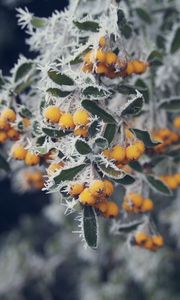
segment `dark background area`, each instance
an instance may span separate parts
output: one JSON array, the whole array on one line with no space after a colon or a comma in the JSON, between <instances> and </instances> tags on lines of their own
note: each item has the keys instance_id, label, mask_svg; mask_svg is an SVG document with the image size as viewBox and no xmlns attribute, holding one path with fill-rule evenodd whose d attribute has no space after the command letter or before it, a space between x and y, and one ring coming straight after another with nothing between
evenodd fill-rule
<instances>
[{"instance_id":1,"label":"dark background area","mask_svg":"<svg viewBox=\"0 0 180 300\"><path fill-rule=\"evenodd\" d=\"M35 16L46 17L50 16L55 9L61 10L68 4L68 0L23 0L19 1L7 0L0 0L0 68L4 75L8 75L10 70L17 60L20 53L28 57L32 57L36 54L29 52L28 47L25 43L26 33L17 25L16 10L15 12L16 7L27 7ZM49 203L49 197L43 192L26 193L22 194L16 193L11 189L10 180L6 179L0 182L0 234L15 227L18 223L20 219L24 214L37 215L45 205Z\"/></svg>"}]
</instances>

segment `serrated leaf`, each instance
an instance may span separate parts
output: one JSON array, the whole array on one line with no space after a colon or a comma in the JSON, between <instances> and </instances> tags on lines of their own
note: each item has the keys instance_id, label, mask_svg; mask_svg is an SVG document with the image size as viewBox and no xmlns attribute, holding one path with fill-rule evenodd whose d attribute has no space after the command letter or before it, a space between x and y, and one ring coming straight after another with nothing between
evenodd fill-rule
<instances>
[{"instance_id":1,"label":"serrated leaf","mask_svg":"<svg viewBox=\"0 0 180 300\"><path fill-rule=\"evenodd\" d=\"M90 86L86 87L83 91L83 95L90 98L90 97L99 98L99 97L101 98L106 96L108 94L102 89L100 89L96 87L92 86Z\"/></svg>"},{"instance_id":2,"label":"serrated leaf","mask_svg":"<svg viewBox=\"0 0 180 300\"><path fill-rule=\"evenodd\" d=\"M148 147L153 147L159 144L161 144L160 142L152 141L152 140L148 131L140 130L141 129L130 128L130 131L135 134L137 138L144 142L145 146Z\"/></svg>"},{"instance_id":3,"label":"serrated leaf","mask_svg":"<svg viewBox=\"0 0 180 300\"><path fill-rule=\"evenodd\" d=\"M97 219L95 211L93 207L89 206L84 206L83 213L83 235L86 242L88 246L95 249L98 245L98 234Z\"/></svg>"},{"instance_id":4,"label":"serrated leaf","mask_svg":"<svg viewBox=\"0 0 180 300\"><path fill-rule=\"evenodd\" d=\"M42 128L42 131L48 136L53 138L57 138L65 136L71 133L70 131L66 131L53 129L47 128Z\"/></svg>"},{"instance_id":5,"label":"serrated leaf","mask_svg":"<svg viewBox=\"0 0 180 300\"><path fill-rule=\"evenodd\" d=\"M83 107L93 115L98 117L106 123L111 123L115 124L116 122L115 120L111 115L101 108L94 102L90 100L83 100L81 104L82 104Z\"/></svg>"},{"instance_id":6,"label":"serrated leaf","mask_svg":"<svg viewBox=\"0 0 180 300\"><path fill-rule=\"evenodd\" d=\"M67 169L59 171L61 172L56 176L55 175L54 180L55 184L59 184L64 181L69 181L74 179L74 177L86 167L86 164L82 164L77 166Z\"/></svg>"},{"instance_id":7,"label":"serrated leaf","mask_svg":"<svg viewBox=\"0 0 180 300\"><path fill-rule=\"evenodd\" d=\"M16 72L15 77L15 82L19 81L21 79L27 75L31 70L33 66L33 63L32 62L28 62L26 63L22 63L24 64L20 65Z\"/></svg>"},{"instance_id":8,"label":"serrated leaf","mask_svg":"<svg viewBox=\"0 0 180 300\"><path fill-rule=\"evenodd\" d=\"M107 124L105 130L104 134L104 138L105 138L107 139L109 144L113 141L116 131L116 125L114 124Z\"/></svg>"},{"instance_id":9,"label":"serrated leaf","mask_svg":"<svg viewBox=\"0 0 180 300\"><path fill-rule=\"evenodd\" d=\"M98 23L93 21L84 21L86 22L73 21L74 24L78 29L87 31L98 32L100 28Z\"/></svg>"},{"instance_id":10,"label":"serrated leaf","mask_svg":"<svg viewBox=\"0 0 180 300\"><path fill-rule=\"evenodd\" d=\"M148 24L151 24L152 20L151 21L151 17L146 10L141 8L142 7L138 7L137 9L136 7L137 16L138 14L139 18Z\"/></svg>"},{"instance_id":11,"label":"serrated leaf","mask_svg":"<svg viewBox=\"0 0 180 300\"><path fill-rule=\"evenodd\" d=\"M138 161L133 161L129 163L129 166L136 171L141 173L142 171L143 173L143 169L141 165Z\"/></svg>"},{"instance_id":12,"label":"serrated leaf","mask_svg":"<svg viewBox=\"0 0 180 300\"><path fill-rule=\"evenodd\" d=\"M74 82L71 78L64 74L58 73L57 71L53 70L49 70L48 73L49 78L54 82L59 85L66 85L70 86L74 85Z\"/></svg>"},{"instance_id":13,"label":"serrated leaf","mask_svg":"<svg viewBox=\"0 0 180 300\"><path fill-rule=\"evenodd\" d=\"M47 19L33 16L31 20L31 23L33 27L38 28L42 28L46 26L47 24Z\"/></svg>"},{"instance_id":14,"label":"serrated leaf","mask_svg":"<svg viewBox=\"0 0 180 300\"><path fill-rule=\"evenodd\" d=\"M115 182L116 182L123 185L130 185L134 183L135 182L135 178L131 176L126 174L123 178L115 180Z\"/></svg>"},{"instance_id":15,"label":"serrated leaf","mask_svg":"<svg viewBox=\"0 0 180 300\"><path fill-rule=\"evenodd\" d=\"M180 47L180 26L176 31L174 37L172 41L171 48L171 50L170 50L173 55L178 49L179 51Z\"/></svg>"},{"instance_id":16,"label":"serrated leaf","mask_svg":"<svg viewBox=\"0 0 180 300\"><path fill-rule=\"evenodd\" d=\"M146 179L149 184L154 191L155 189L155 191L168 196L168 195L170 196L172 194L168 187L163 183L163 181L156 177L152 175L148 175L147 177L146 175Z\"/></svg>"},{"instance_id":17,"label":"serrated leaf","mask_svg":"<svg viewBox=\"0 0 180 300\"><path fill-rule=\"evenodd\" d=\"M8 172L10 169L9 165L5 158L0 154L0 169L4 170L4 171Z\"/></svg>"},{"instance_id":18,"label":"serrated leaf","mask_svg":"<svg viewBox=\"0 0 180 300\"><path fill-rule=\"evenodd\" d=\"M63 91L57 88L50 88L45 91L55 97L66 97L73 92L71 91Z\"/></svg>"},{"instance_id":19,"label":"serrated leaf","mask_svg":"<svg viewBox=\"0 0 180 300\"><path fill-rule=\"evenodd\" d=\"M86 142L79 139L79 140L76 141L75 145L76 149L80 154L85 155L90 154L88 153L92 152L92 150L88 144Z\"/></svg>"},{"instance_id":20,"label":"serrated leaf","mask_svg":"<svg viewBox=\"0 0 180 300\"><path fill-rule=\"evenodd\" d=\"M165 100L160 102L159 107L160 109L164 109L170 112L175 112L180 111L180 98L176 97L178 98L173 98Z\"/></svg>"},{"instance_id":21,"label":"serrated leaf","mask_svg":"<svg viewBox=\"0 0 180 300\"><path fill-rule=\"evenodd\" d=\"M142 109L144 102L143 97L141 96L138 97L128 102L125 107L122 111L122 113L121 111L122 116L129 115L137 115Z\"/></svg>"}]
</instances>

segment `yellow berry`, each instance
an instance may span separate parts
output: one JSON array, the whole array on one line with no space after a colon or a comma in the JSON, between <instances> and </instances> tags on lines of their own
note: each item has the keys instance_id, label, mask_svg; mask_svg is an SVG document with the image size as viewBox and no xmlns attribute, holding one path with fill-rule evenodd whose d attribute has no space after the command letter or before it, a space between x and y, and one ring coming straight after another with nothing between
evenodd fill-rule
<instances>
[{"instance_id":1,"label":"yellow berry","mask_svg":"<svg viewBox=\"0 0 180 300\"><path fill-rule=\"evenodd\" d=\"M106 38L103 36L101 36L99 40L99 47L104 48L106 43Z\"/></svg>"},{"instance_id":2,"label":"yellow berry","mask_svg":"<svg viewBox=\"0 0 180 300\"><path fill-rule=\"evenodd\" d=\"M107 208L104 214L105 217L114 217L118 216L119 212L120 211L118 206L115 202L109 201L107 203Z\"/></svg>"},{"instance_id":3,"label":"yellow berry","mask_svg":"<svg viewBox=\"0 0 180 300\"><path fill-rule=\"evenodd\" d=\"M111 157L111 151L108 149L106 149L102 151L102 155L108 159L112 158Z\"/></svg>"},{"instance_id":4,"label":"yellow berry","mask_svg":"<svg viewBox=\"0 0 180 300\"><path fill-rule=\"evenodd\" d=\"M178 173L174 175L174 178L178 185L180 185L180 173Z\"/></svg>"},{"instance_id":5,"label":"yellow berry","mask_svg":"<svg viewBox=\"0 0 180 300\"><path fill-rule=\"evenodd\" d=\"M112 182L108 180L104 180L105 192L106 196L111 196L113 194L114 190L114 186Z\"/></svg>"},{"instance_id":6,"label":"yellow berry","mask_svg":"<svg viewBox=\"0 0 180 300\"><path fill-rule=\"evenodd\" d=\"M135 207L141 207L141 206L143 202L143 198L141 194L130 193L126 196L127 198L128 199L129 199Z\"/></svg>"},{"instance_id":7,"label":"yellow berry","mask_svg":"<svg viewBox=\"0 0 180 300\"><path fill-rule=\"evenodd\" d=\"M125 148L119 145L117 145L113 147L111 151L111 155L110 155L112 159L116 160L117 161L123 161L125 159L126 153Z\"/></svg>"},{"instance_id":8,"label":"yellow berry","mask_svg":"<svg viewBox=\"0 0 180 300\"><path fill-rule=\"evenodd\" d=\"M93 52L91 51L89 51L84 55L83 60L84 62L89 64L90 63L92 62L93 54Z\"/></svg>"},{"instance_id":9,"label":"yellow berry","mask_svg":"<svg viewBox=\"0 0 180 300\"><path fill-rule=\"evenodd\" d=\"M13 145L11 149L11 156L15 159L20 160L24 160L27 153L27 151L22 144L17 143Z\"/></svg>"},{"instance_id":10,"label":"yellow berry","mask_svg":"<svg viewBox=\"0 0 180 300\"><path fill-rule=\"evenodd\" d=\"M150 250L154 250L152 238L151 237L147 237L149 238L144 242L143 247L146 249Z\"/></svg>"},{"instance_id":11,"label":"yellow berry","mask_svg":"<svg viewBox=\"0 0 180 300\"><path fill-rule=\"evenodd\" d=\"M169 176L165 177L165 182L169 188L173 190L177 188L178 184L176 180L173 175L171 176Z\"/></svg>"},{"instance_id":12,"label":"yellow berry","mask_svg":"<svg viewBox=\"0 0 180 300\"><path fill-rule=\"evenodd\" d=\"M96 60L101 63L104 63L106 60L106 53L100 49L99 48L96 52Z\"/></svg>"},{"instance_id":13,"label":"yellow berry","mask_svg":"<svg viewBox=\"0 0 180 300\"><path fill-rule=\"evenodd\" d=\"M96 204L95 205L96 210L97 209L104 214L107 210L108 206L108 201L107 200L103 200L105 201L100 202Z\"/></svg>"},{"instance_id":14,"label":"yellow berry","mask_svg":"<svg viewBox=\"0 0 180 300\"><path fill-rule=\"evenodd\" d=\"M136 146L138 150L141 154L143 154L145 150L145 146L143 142L139 140L137 140L136 142L135 140L134 146Z\"/></svg>"},{"instance_id":15,"label":"yellow berry","mask_svg":"<svg viewBox=\"0 0 180 300\"><path fill-rule=\"evenodd\" d=\"M70 186L70 190L69 194L73 196L76 196L80 194L84 189L84 184L82 183L77 183L79 182L75 183Z\"/></svg>"},{"instance_id":16,"label":"yellow berry","mask_svg":"<svg viewBox=\"0 0 180 300\"><path fill-rule=\"evenodd\" d=\"M147 68L147 63L146 63L142 61L134 60L133 62L132 60L133 68L133 72L137 74L141 74L145 72Z\"/></svg>"},{"instance_id":17,"label":"yellow berry","mask_svg":"<svg viewBox=\"0 0 180 300\"><path fill-rule=\"evenodd\" d=\"M101 63L97 65L95 69L96 73L99 74L104 74L108 73L108 69L106 65L102 63Z\"/></svg>"},{"instance_id":18,"label":"yellow berry","mask_svg":"<svg viewBox=\"0 0 180 300\"><path fill-rule=\"evenodd\" d=\"M148 237L146 233L142 231L137 231L139 232L136 232L135 236L135 240L137 245L141 245L146 241L148 240Z\"/></svg>"},{"instance_id":19,"label":"yellow berry","mask_svg":"<svg viewBox=\"0 0 180 300\"><path fill-rule=\"evenodd\" d=\"M91 64L84 64L81 69L84 73L91 73L93 70L93 64L89 63Z\"/></svg>"},{"instance_id":20,"label":"yellow berry","mask_svg":"<svg viewBox=\"0 0 180 300\"><path fill-rule=\"evenodd\" d=\"M71 113L65 113L60 117L59 124L62 129L73 129L75 126L73 119L73 117Z\"/></svg>"},{"instance_id":21,"label":"yellow berry","mask_svg":"<svg viewBox=\"0 0 180 300\"><path fill-rule=\"evenodd\" d=\"M48 174L50 175L54 173L58 170L64 167L64 162L61 162L57 163L51 163L48 168L47 171Z\"/></svg>"},{"instance_id":22,"label":"yellow berry","mask_svg":"<svg viewBox=\"0 0 180 300\"><path fill-rule=\"evenodd\" d=\"M130 61L127 63L127 66L125 70L125 72L127 75L131 75L134 71L134 68L133 63L134 62Z\"/></svg>"},{"instance_id":23,"label":"yellow berry","mask_svg":"<svg viewBox=\"0 0 180 300\"><path fill-rule=\"evenodd\" d=\"M25 157L25 164L29 166L31 166L39 164L40 160L40 157L29 150L28 150Z\"/></svg>"},{"instance_id":24,"label":"yellow berry","mask_svg":"<svg viewBox=\"0 0 180 300\"><path fill-rule=\"evenodd\" d=\"M154 206L154 205L151 199L147 198L146 197L143 201L141 208L141 211L144 212L148 212L153 210Z\"/></svg>"},{"instance_id":25,"label":"yellow berry","mask_svg":"<svg viewBox=\"0 0 180 300\"><path fill-rule=\"evenodd\" d=\"M141 154L138 148L134 145L131 145L127 147L126 150L126 158L129 160L135 160L140 159L138 158L142 155Z\"/></svg>"},{"instance_id":26,"label":"yellow berry","mask_svg":"<svg viewBox=\"0 0 180 300\"><path fill-rule=\"evenodd\" d=\"M75 128L74 131L74 135L76 136L87 137L88 135L88 128L84 126L80 126L82 127Z\"/></svg>"},{"instance_id":27,"label":"yellow berry","mask_svg":"<svg viewBox=\"0 0 180 300\"><path fill-rule=\"evenodd\" d=\"M104 193L105 189L105 185L103 181L99 180L94 180L90 185L89 189L92 195L98 197L98 196L102 196Z\"/></svg>"},{"instance_id":28,"label":"yellow berry","mask_svg":"<svg viewBox=\"0 0 180 300\"><path fill-rule=\"evenodd\" d=\"M7 108L6 108L2 111L1 116L1 117L5 119L6 121L13 122L16 120L16 114L13 109Z\"/></svg>"},{"instance_id":29,"label":"yellow berry","mask_svg":"<svg viewBox=\"0 0 180 300\"><path fill-rule=\"evenodd\" d=\"M160 235L153 235L152 237L152 241L154 245L158 247L158 248L163 246L164 244L164 240L162 236Z\"/></svg>"},{"instance_id":30,"label":"yellow berry","mask_svg":"<svg viewBox=\"0 0 180 300\"><path fill-rule=\"evenodd\" d=\"M54 124L59 122L60 116L61 118L62 113L59 107L52 105L48 106L48 107L44 109L44 116L46 119L47 120Z\"/></svg>"},{"instance_id":31,"label":"yellow berry","mask_svg":"<svg viewBox=\"0 0 180 300\"><path fill-rule=\"evenodd\" d=\"M174 127L178 129L180 128L180 116L179 116L175 117L175 118L173 122Z\"/></svg>"},{"instance_id":32,"label":"yellow berry","mask_svg":"<svg viewBox=\"0 0 180 300\"><path fill-rule=\"evenodd\" d=\"M127 139L132 139L134 136L132 132L128 129L126 127L125 131L125 135Z\"/></svg>"},{"instance_id":33,"label":"yellow berry","mask_svg":"<svg viewBox=\"0 0 180 300\"><path fill-rule=\"evenodd\" d=\"M13 140L18 140L19 138L19 132L13 128L12 128L8 130L7 133L8 138L12 139Z\"/></svg>"},{"instance_id":34,"label":"yellow berry","mask_svg":"<svg viewBox=\"0 0 180 300\"><path fill-rule=\"evenodd\" d=\"M7 130L11 127L10 126L7 120L2 117L0 117L0 129L3 130Z\"/></svg>"},{"instance_id":35,"label":"yellow berry","mask_svg":"<svg viewBox=\"0 0 180 300\"><path fill-rule=\"evenodd\" d=\"M8 138L7 133L3 131L0 131L0 143L4 143Z\"/></svg>"},{"instance_id":36,"label":"yellow berry","mask_svg":"<svg viewBox=\"0 0 180 300\"><path fill-rule=\"evenodd\" d=\"M86 188L80 193L79 200L82 204L93 205L96 203L96 198L93 196L88 188Z\"/></svg>"},{"instance_id":37,"label":"yellow berry","mask_svg":"<svg viewBox=\"0 0 180 300\"><path fill-rule=\"evenodd\" d=\"M78 125L80 126L87 125L89 122L90 117L89 113L85 110L84 109L80 109L76 111L73 116L73 120L75 125L78 126Z\"/></svg>"},{"instance_id":38,"label":"yellow berry","mask_svg":"<svg viewBox=\"0 0 180 300\"><path fill-rule=\"evenodd\" d=\"M112 52L108 52L107 51L105 60L107 65L112 65L116 64L118 58L116 54Z\"/></svg>"}]
</instances>

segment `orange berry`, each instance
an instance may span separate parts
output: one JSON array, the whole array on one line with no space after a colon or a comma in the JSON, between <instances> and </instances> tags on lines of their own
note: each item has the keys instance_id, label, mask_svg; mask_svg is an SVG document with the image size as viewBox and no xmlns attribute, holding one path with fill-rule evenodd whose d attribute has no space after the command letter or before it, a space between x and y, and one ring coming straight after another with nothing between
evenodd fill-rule
<instances>
[{"instance_id":1,"label":"orange berry","mask_svg":"<svg viewBox=\"0 0 180 300\"><path fill-rule=\"evenodd\" d=\"M145 146L143 142L141 140L137 140L136 142L135 140L134 146L136 146L138 150L141 154L143 154L145 150Z\"/></svg>"},{"instance_id":2,"label":"orange berry","mask_svg":"<svg viewBox=\"0 0 180 300\"><path fill-rule=\"evenodd\" d=\"M126 150L126 158L129 160L136 160L140 158L141 154L141 153L137 147L135 146L137 145L131 145L127 147Z\"/></svg>"},{"instance_id":3,"label":"orange berry","mask_svg":"<svg viewBox=\"0 0 180 300\"><path fill-rule=\"evenodd\" d=\"M125 148L119 145L117 145L113 147L111 151L111 155L110 153L111 158L117 161L122 161L124 160L126 155L126 151Z\"/></svg>"},{"instance_id":4,"label":"orange berry","mask_svg":"<svg viewBox=\"0 0 180 300\"><path fill-rule=\"evenodd\" d=\"M178 129L180 128L180 116L179 116L175 117L175 118L173 122L174 127Z\"/></svg>"},{"instance_id":5,"label":"orange berry","mask_svg":"<svg viewBox=\"0 0 180 300\"><path fill-rule=\"evenodd\" d=\"M73 119L73 117L71 113L65 113L60 117L59 124L62 129L73 129L75 126Z\"/></svg>"},{"instance_id":6,"label":"orange berry","mask_svg":"<svg viewBox=\"0 0 180 300\"><path fill-rule=\"evenodd\" d=\"M180 173L178 173L174 175L174 178L178 185L180 185Z\"/></svg>"},{"instance_id":7,"label":"orange berry","mask_svg":"<svg viewBox=\"0 0 180 300\"><path fill-rule=\"evenodd\" d=\"M6 121L13 122L16 120L16 114L13 109L7 108L6 108L2 111L1 116L1 117L5 119Z\"/></svg>"},{"instance_id":8,"label":"orange berry","mask_svg":"<svg viewBox=\"0 0 180 300\"><path fill-rule=\"evenodd\" d=\"M48 168L47 171L48 175L50 175L54 173L60 169L62 169L64 166L64 162L60 162L58 163L51 163Z\"/></svg>"},{"instance_id":9,"label":"orange berry","mask_svg":"<svg viewBox=\"0 0 180 300\"><path fill-rule=\"evenodd\" d=\"M93 196L88 188L86 188L80 193L79 200L82 204L93 205L96 203L96 198Z\"/></svg>"},{"instance_id":10,"label":"orange berry","mask_svg":"<svg viewBox=\"0 0 180 300\"><path fill-rule=\"evenodd\" d=\"M104 195L105 189L105 185L103 181L99 180L94 180L90 185L89 189L92 195L97 197L100 196Z\"/></svg>"},{"instance_id":11,"label":"orange berry","mask_svg":"<svg viewBox=\"0 0 180 300\"><path fill-rule=\"evenodd\" d=\"M115 202L109 201L107 203L107 208L104 214L105 217L117 217L119 213L119 211L120 211L118 206Z\"/></svg>"},{"instance_id":12,"label":"orange berry","mask_svg":"<svg viewBox=\"0 0 180 300\"><path fill-rule=\"evenodd\" d=\"M173 175L171 176L166 176L164 179L165 182L168 187L173 190L177 188L178 184L176 180Z\"/></svg>"},{"instance_id":13,"label":"orange berry","mask_svg":"<svg viewBox=\"0 0 180 300\"><path fill-rule=\"evenodd\" d=\"M0 131L0 143L4 143L8 138L7 133L3 131Z\"/></svg>"},{"instance_id":14,"label":"orange berry","mask_svg":"<svg viewBox=\"0 0 180 300\"><path fill-rule=\"evenodd\" d=\"M108 197L112 195L114 191L114 186L112 182L108 180L104 180L105 192L106 196L108 196Z\"/></svg>"},{"instance_id":15,"label":"orange berry","mask_svg":"<svg viewBox=\"0 0 180 300\"><path fill-rule=\"evenodd\" d=\"M97 209L104 214L107 210L108 206L108 202L106 200L101 202L100 202L96 204L95 205L96 210Z\"/></svg>"},{"instance_id":16,"label":"orange berry","mask_svg":"<svg viewBox=\"0 0 180 300\"><path fill-rule=\"evenodd\" d=\"M127 75L131 75L134 71L134 66L132 61L129 61L127 64L127 66L125 70L125 71Z\"/></svg>"},{"instance_id":17,"label":"orange berry","mask_svg":"<svg viewBox=\"0 0 180 300\"><path fill-rule=\"evenodd\" d=\"M85 73L91 73L93 70L93 64L89 63L91 64L87 64L83 65L81 70Z\"/></svg>"},{"instance_id":18,"label":"orange berry","mask_svg":"<svg viewBox=\"0 0 180 300\"><path fill-rule=\"evenodd\" d=\"M145 72L147 68L147 63L146 63L142 61L141 61L136 60L132 61L134 71L133 69L133 72L137 74L141 74Z\"/></svg>"},{"instance_id":19,"label":"orange berry","mask_svg":"<svg viewBox=\"0 0 180 300\"><path fill-rule=\"evenodd\" d=\"M22 144L17 143L13 145L11 149L11 156L15 159L20 160L24 160L27 153L27 151Z\"/></svg>"},{"instance_id":20,"label":"orange berry","mask_svg":"<svg viewBox=\"0 0 180 300\"><path fill-rule=\"evenodd\" d=\"M90 116L88 112L86 110L82 109L78 109L73 115L73 121L76 126L79 126L77 125L82 126L87 125L89 122Z\"/></svg>"},{"instance_id":21,"label":"orange berry","mask_svg":"<svg viewBox=\"0 0 180 300\"><path fill-rule=\"evenodd\" d=\"M144 212L148 212L153 210L154 206L154 205L151 199L147 198L146 197L143 201L141 208L141 211Z\"/></svg>"},{"instance_id":22,"label":"orange berry","mask_svg":"<svg viewBox=\"0 0 180 300\"><path fill-rule=\"evenodd\" d=\"M87 137L89 132L88 133L88 128L84 126L80 126L82 127L75 128L74 131L74 135L76 136Z\"/></svg>"},{"instance_id":23,"label":"orange berry","mask_svg":"<svg viewBox=\"0 0 180 300\"><path fill-rule=\"evenodd\" d=\"M11 127L10 126L7 120L2 117L0 117L0 129L3 130L7 130Z\"/></svg>"},{"instance_id":24,"label":"orange berry","mask_svg":"<svg viewBox=\"0 0 180 300\"><path fill-rule=\"evenodd\" d=\"M111 151L108 149L106 149L102 151L102 155L108 159L110 159L111 155Z\"/></svg>"},{"instance_id":25,"label":"orange berry","mask_svg":"<svg viewBox=\"0 0 180 300\"><path fill-rule=\"evenodd\" d=\"M100 49L99 48L96 52L96 60L101 63L104 63L106 60L106 53Z\"/></svg>"},{"instance_id":26,"label":"orange berry","mask_svg":"<svg viewBox=\"0 0 180 300\"><path fill-rule=\"evenodd\" d=\"M108 73L108 69L106 65L102 63L101 63L97 65L95 69L96 73L99 74L104 74Z\"/></svg>"},{"instance_id":27,"label":"orange berry","mask_svg":"<svg viewBox=\"0 0 180 300\"><path fill-rule=\"evenodd\" d=\"M19 136L19 132L13 128L12 128L8 130L7 133L8 138L12 139L13 140L18 140L20 135Z\"/></svg>"},{"instance_id":28,"label":"orange berry","mask_svg":"<svg viewBox=\"0 0 180 300\"><path fill-rule=\"evenodd\" d=\"M89 51L84 55L83 60L84 62L88 64L92 62L93 54L93 52L91 51Z\"/></svg>"},{"instance_id":29,"label":"orange berry","mask_svg":"<svg viewBox=\"0 0 180 300\"><path fill-rule=\"evenodd\" d=\"M137 245L141 245L148 240L148 237L146 233L142 231L139 231L135 233L135 240Z\"/></svg>"},{"instance_id":30,"label":"orange berry","mask_svg":"<svg viewBox=\"0 0 180 300\"><path fill-rule=\"evenodd\" d=\"M152 239L153 244L159 248L163 246L164 244L164 240L162 236L160 235L154 235L153 234Z\"/></svg>"},{"instance_id":31,"label":"orange berry","mask_svg":"<svg viewBox=\"0 0 180 300\"><path fill-rule=\"evenodd\" d=\"M101 36L99 40L99 47L104 48L106 43L106 38L103 36Z\"/></svg>"},{"instance_id":32,"label":"orange berry","mask_svg":"<svg viewBox=\"0 0 180 300\"><path fill-rule=\"evenodd\" d=\"M76 196L80 194L84 189L84 184L82 183L77 183L79 182L75 183L70 186L70 190L69 194L73 196Z\"/></svg>"},{"instance_id":33,"label":"orange berry","mask_svg":"<svg viewBox=\"0 0 180 300\"><path fill-rule=\"evenodd\" d=\"M28 128L29 127L31 123L30 119L26 118L23 118L22 121L25 128Z\"/></svg>"},{"instance_id":34,"label":"orange berry","mask_svg":"<svg viewBox=\"0 0 180 300\"><path fill-rule=\"evenodd\" d=\"M146 249L150 250L154 250L152 238L150 237L148 237L148 238L144 243L143 247Z\"/></svg>"},{"instance_id":35,"label":"orange berry","mask_svg":"<svg viewBox=\"0 0 180 300\"><path fill-rule=\"evenodd\" d=\"M126 196L129 200L130 198L130 200L135 207L139 207L141 206L143 202L143 198L141 194L130 193Z\"/></svg>"},{"instance_id":36,"label":"orange berry","mask_svg":"<svg viewBox=\"0 0 180 300\"><path fill-rule=\"evenodd\" d=\"M52 105L48 106L47 108L45 108L43 113L45 118L52 123L58 123L60 118L62 115L62 113L59 107Z\"/></svg>"},{"instance_id":37,"label":"orange berry","mask_svg":"<svg viewBox=\"0 0 180 300\"><path fill-rule=\"evenodd\" d=\"M107 65L115 65L116 63L118 58L116 54L110 51L106 53L106 56L105 61Z\"/></svg>"},{"instance_id":38,"label":"orange berry","mask_svg":"<svg viewBox=\"0 0 180 300\"><path fill-rule=\"evenodd\" d=\"M29 150L28 150L25 157L25 164L29 166L31 166L39 164L40 160L40 157Z\"/></svg>"}]
</instances>

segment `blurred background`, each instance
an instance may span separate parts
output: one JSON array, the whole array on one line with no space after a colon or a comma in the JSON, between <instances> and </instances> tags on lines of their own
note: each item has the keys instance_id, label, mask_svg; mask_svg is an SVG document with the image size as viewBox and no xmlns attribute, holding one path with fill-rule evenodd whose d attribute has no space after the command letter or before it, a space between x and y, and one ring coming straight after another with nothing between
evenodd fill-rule
<instances>
[{"instance_id":1,"label":"blurred background","mask_svg":"<svg viewBox=\"0 0 180 300\"><path fill-rule=\"evenodd\" d=\"M59 204L59 195L57 194L50 198L47 194L40 192L17 193L11 186L9 178L0 180L0 300L92 300L92 298L100 300L180 300L180 255L178 241L173 237L180 231L178 225L180 216L174 215L175 223L170 225L165 222L175 212L169 211L162 216L162 221L165 233L173 232L167 242L168 247L155 254L135 249L130 250L120 237L110 237L107 229L105 227L99 251L85 250L77 234L72 234L72 216L64 218L63 209ZM38 17L48 17L55 9L61 10L68 5L68 0L0 0L0 67L4 75L8 75L21 52L27 57L34 57L36 53L30 53L25 43L26 33L18 27L15 8L25 6Z\"/></svg>"}]
</instances>

